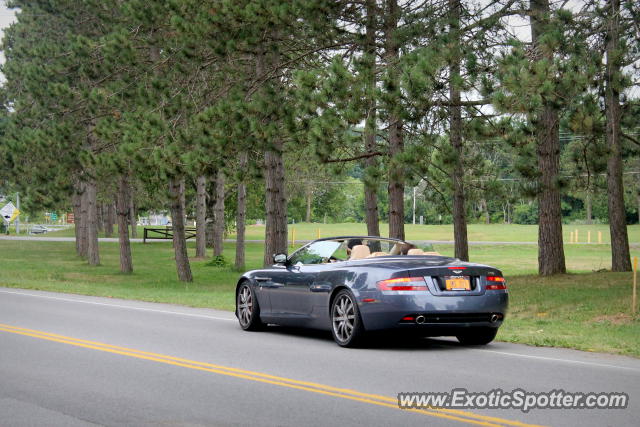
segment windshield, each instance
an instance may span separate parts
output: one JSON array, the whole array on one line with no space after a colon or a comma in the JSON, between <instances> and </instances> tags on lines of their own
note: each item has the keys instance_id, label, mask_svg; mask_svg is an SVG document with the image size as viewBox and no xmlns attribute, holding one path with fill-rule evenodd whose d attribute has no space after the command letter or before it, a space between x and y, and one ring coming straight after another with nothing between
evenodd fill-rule
<instances>
[{"instance_id":1,"label":"windshield","mask_svg":"<svg viewBox=\"0 0 640 427\"><path fill-rule=\"evenodd\" d=\"M432 248L423 248L407 242L383 239L354 238L344 238L329 240L323 240L314 242L302 248L293 254L290 259L290 263L294 265L327 263L383 256L412 255L436 255Z\"/></svg>"},{"instance_id":2,"label":"windshield","mask_svg":"<svg viewBox=\"0 0 640 427\"><path fill-rule=\"evenodd\" d=\"M342 244L340 241L327 240L325 241L321 241L315 242L301 249L294 254L291 259L291 264L315 264L329 262L333 255Z\"/></svg>"}]
</instances>

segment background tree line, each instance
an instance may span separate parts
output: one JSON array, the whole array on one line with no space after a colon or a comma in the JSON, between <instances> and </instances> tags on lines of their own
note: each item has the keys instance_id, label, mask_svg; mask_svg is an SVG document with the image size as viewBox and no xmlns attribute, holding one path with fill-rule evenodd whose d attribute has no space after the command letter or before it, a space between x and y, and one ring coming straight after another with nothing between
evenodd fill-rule
<instances>
[{"instance_id":1,"label":"background tree line","mask_svg":"<svg viewBox=\"0 0 640 427\"><path fill-rule=\"evenodd\" d=\"M187 215L197 223L196 256L204 257L209 246L220 257L226 228L237 229L236 268L244 266L244 231L247 218L265 219L265 264L287 248L287 224L291 221L365 221L369 235L380 235L379 221L388 221L390 237L404 238L404 224L413 220L413 195L415 187L417 212L429 222L454 222L455 256L468 260L467 223L471 221L539 223L539 274L554 274L566 271L562 238L562 218L606 221L610 224L613 271L631 269L626 224L640 216L640 152L637 65L640 52L638 5L631 0L588 0L568 7L567 2L502 0L477 3L459 0L167 0L163 1L121 0L14 0L18 21L5 31L2 99L1 178L4 191L21 190L29 210L72 208L76 219L77 252L91 264L100 264L98 233L102 227L108 235L117 222L122 272L134 271L129 241L137 211L170 210L178 279L192 281L184 234Z\"/></svg>"}]
</instances>

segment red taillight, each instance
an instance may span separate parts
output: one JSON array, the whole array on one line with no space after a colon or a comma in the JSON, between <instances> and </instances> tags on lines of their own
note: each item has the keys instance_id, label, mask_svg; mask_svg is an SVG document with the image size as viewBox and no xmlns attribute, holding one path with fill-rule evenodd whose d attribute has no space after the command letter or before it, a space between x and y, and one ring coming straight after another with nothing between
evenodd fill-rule
<instances>
[{"instance_id":1,"label":"red taillight","mask_svg":"<svg viewBox=\"0 0 640 427\"><path fill-rule=\"evenodd\" d=\"M380 281L377 284L378 289L382 291L426 291L427 289L426 283L423 277L406 277L402 278L397 278Z\"/></svg>"},{"instance_id":2,"label":"red taillight","mask_svg":"<svg viewBox=\"0 0 640 427\"><path fill-rule=\"evenodd\" d=\"M505 290L507 289L504 277L500 276L487 276L486 279L489 282L495 282L486 285L486 290Z\"/></svg>"}]
</instances>

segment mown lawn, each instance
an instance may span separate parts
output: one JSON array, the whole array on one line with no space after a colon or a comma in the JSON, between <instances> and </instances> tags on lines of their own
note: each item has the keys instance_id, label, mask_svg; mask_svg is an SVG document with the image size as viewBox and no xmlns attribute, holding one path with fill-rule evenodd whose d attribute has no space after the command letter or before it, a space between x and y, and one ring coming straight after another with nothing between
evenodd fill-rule
<instances>
[{"instance_id":1,"label":"mown lawn","mask_svg":"<svg viewBox=\"0 0 640 427\"><path fill-rule=\"evenodd\" d=\"M537 242L537 225L497 224L468 224L468 239L473 241ZM301 223L289 225L289 239L295 229L295 240L308 240L317 238L318 232L323 237L346 235L366 235L366 225L352 223L330 224ZM453 240L453 225L417 225L405 224L407 240ZM591 243L598 243L598 232L602 232L602 243L610 243L609 226L605 224L595 225L563 225L563 233L565 242L570 243L570 233L578 229L579 242L587 243L588 232L591 231ZM264 240L264 225L248 225L246 238L250 240ZM640 225L632 225L628 227L630 242L640 244ZM61 237L74 235L73 228L49 233L43 236ZM388 224L382 223L381 228L381 235L388 235ZM138 237L143 237L143 226L138 226ZM232 233L227 237L233 240L236 236ZM105 237L103 232L100 237ZM117 238L117 233L112 236Z\"/></svg>"},{"instance_id":2,"label":"mown lawn","mask_svg":"<svg viewBox=\"0 0 640 427\"><path fill-rule=\"evenodd\" d=\"M572 274L543 278L536 276L536 247L532 245L489 245L471 247L472 261L494 265L502 269L508 280L511 302L508 317L498 336L500 340L544 346L560 346L586 350L625 354L640 357L640 316L630 316L631 273L616 273L597 271L610 266L609 246L603 245L570 245L566 248L567 264ZM102 266L91 267L75 256L73 242L19 241L0 241L0 286L15 287L159 302L233 310L233 289L239 274L230 267L215 267L207 265L208 260L191 260L194 277L194 283L184 284L177 281L171 245L167 241L132 245L135 271L132 275L123 275L118 272L119 260L117 243L101 243ZM247 244L247 268L258 268L262 260L263 244ZM453 248L449 245L439 245L435 248L445 255L451 255ZM226 244L225 258L233 260L234 244ZM640 256L640 250L634 248L633 255Z\"/></svg>"}]
</instances>

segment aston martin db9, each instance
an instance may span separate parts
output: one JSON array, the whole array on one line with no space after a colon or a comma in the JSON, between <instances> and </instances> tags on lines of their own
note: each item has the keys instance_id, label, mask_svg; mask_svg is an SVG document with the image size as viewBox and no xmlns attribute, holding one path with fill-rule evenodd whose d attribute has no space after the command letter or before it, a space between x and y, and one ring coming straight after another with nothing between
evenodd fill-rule
<instances>
[{"instance_id":1,"label":"aston martin db9","mask_svg":"<svg viewBox=\"0 0 640 427\"><path fill-rule=\"evenodd\" d=\"M274 265L263 269L250 271L241 276L236 288L236 315L243 330L260 330L269 324L330 330L337 344L344 347L357 346L368 332L395 329L411 330L422 336L455 336L462 344L483 345L492 341L504 319L508 304L508 294L505 280L500 270L490 266L460 261L398 239L358 236L345 236L314 240L290 254L274 254Z\"/></svg>"}]
</instances>

